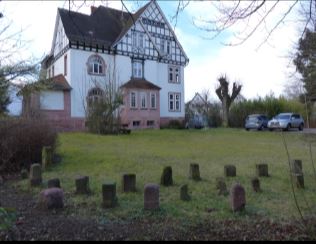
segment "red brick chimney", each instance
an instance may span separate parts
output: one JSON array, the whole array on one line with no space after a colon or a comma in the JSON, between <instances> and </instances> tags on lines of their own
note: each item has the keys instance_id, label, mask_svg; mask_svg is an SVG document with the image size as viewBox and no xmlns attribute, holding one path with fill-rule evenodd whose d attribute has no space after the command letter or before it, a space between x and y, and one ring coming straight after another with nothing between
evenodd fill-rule
<instances>
[{"instance_id":1,"label":"red brick chimney","mask_svg":"<svg viewBox=\"0 0 316 244\"><path fill-rule=\"evenodd\" d=\"M97 7L93 6L91 6L91 16L97 9Z\"/></svg>"}]
</instances>

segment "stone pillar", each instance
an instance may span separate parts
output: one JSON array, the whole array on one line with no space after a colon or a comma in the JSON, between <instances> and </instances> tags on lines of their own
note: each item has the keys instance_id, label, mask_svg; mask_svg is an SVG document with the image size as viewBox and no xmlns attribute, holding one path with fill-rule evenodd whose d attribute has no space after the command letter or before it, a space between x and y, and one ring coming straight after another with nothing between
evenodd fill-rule
<instances>
[{"instance_id":1,"label":"stone pillar","mask_svg":"<svg viewBox=\"0 0 316 244\"><path fill-rule=\"evenodd\" d=\"M88 194L90 193L89 184L89 177L87 176L79 176L75 179L76 189L76 193L79 194Z\"/></svg>"},{"instance_id":2,"label":"stone pillar","mask_svg":"<svg viewBox=\"0 0 316 244\"><path fill-rule=\"evenodd\" d=\"M60 185L60 180L57 178L52 179L48 180L48 188L61 188Z\"/></svg>"},{"instance_id":3,"label":"stone pillar","mask_svg":"<svg viewBox=\"0 0 316 244\"><path fill-rule=\"evenodd\" d=\"M46 209L52 209L63 208L64 204L63 201L64 196L63 191L59 188L50 188L42 191L39 196L39 203L38 201L39 207Z\"/></svg>"},{"instance_id":4,"label":"stone pillar","mask_svg":"<svg viewBox=\"0 0 316 244\"><path fill-rule=\"evenodd\" d=\"M236 175L236 167L233 165L225 165L224 168L224 175L227 177L235 177Z\"/></svg>"},{"instance_id":5,"label":"stone pillar","mask_svg":"<svg viewBox=\"0 0 316 244\"><path fill-rule=\"evenodd\" d=\"M216 178L216 188L218 191L218 195L227 195L228 193L227 187L225 181L223 177L220 177Z\"/></svg>"},{"instance_id":6,"label":"stone pillar","mask_svg":"<svg viewBox=\"0 0 316 244\"><path fill-rule=\"evenodd\" d=\"M304 178L303 174L296 174L295 176L294 174L294 178L296 183L297 188L303 188L301 189L305 188L304 185Z\"/></svg>"},{"instance_id":7,"label":"stone pillar","mask_svg":"<svg viewBox=\"0 0 316 244\"><path fill-rule=\"evenodd\" d=\"M162 174L161 179L161 185L168 186L174 185L173 184L172 173L172 169L169 165L168 167L165 167Z\"/></svg>"},{"instance_id":8,"label":"stone pillar","mask_svg":"<svg viewBox=\"0 0 316 244\"><path fill-rule=\"evenodd\" d=\"M41 184L42 182L42 174L41 165L39 164L32 164L30 170L30 182L31 186L37 186Z\"/></svg>"},{"instance_id":9,"label":"stone pillar","mask_svg":"<svg viewBox=\"0 0 316 244\"><path fill-rule=\"evenodd\" d=\"M136 192L136 175L134 174L123 174L122 177L122 191L125 192Z\"/></svg>"},{"instance_id":10,"label":"stone pillar","mask_svg":"<svg viewBox=\"0 0 316 244\"><path fill-rule=\"evenodd\" d=\"M260 184L260 180L256 177L252 178L251 181L252 189L256 192L261 192Z\"/></svg>"},{"instance_id":11,"label":"stone pillar","mask_svg":"<svg viewBox=\"0 0 316 244\"><path fill-rule=\"evenodd\" d=\"M257 177L267 177L269 176L268 171L268 165L266 164L256 164L256 173Z\"/></svg>"},{"instance_id":12,"label":"stone pillar","mask_svg":"<svg viewBox=\"0 0 316 244\"><path fill-rule=\"evenodd\" d=\"M240 211L244 210L246 203L245 190L243 186L238 183L235 183L232 187L230 191L230 206L233 212Z\"/></svg>"},{"instance_id":13,"label":"stone pillar","mask_svg":"<svg viewBox=\"0 0 316 244\"><path fill-rule=\"evenodd\" d=\"M144 188L144 209L147 210L158 210L160 205L159 204L159 186L160 185L148 183L150 184L146 184Z\"/></svg>"},{"instance_id":14,"label":"stone pillar","mask_svg":"<svg viewBox=\"0 0 316 244\"><path fill-rule=\"evenodd\" d=\"M303 174L302 167L302 161L297 159L295 159L291 161L292 172L293 174L297 174L299 175Z\"/></svg>"},{"instance_id":15,"label":"stone pillar","mask_svg":"<svg viewBox=\"0 0 316 244\"><path fill-rule=\"evenodd\" d=\"M116 190L116 183L114 182L107 182L102 185L102 194L103 200L102 207L105 208L110 208L115 207L116 203L117 203Z\"/></svg>"},{"instance_id":16,"label":"stone pillar","mask_svg":"<svg viewBox=\"0 0 316 244\"><path fill-rule=\"evenodd\" d=\"M47 147L43 147L42 152L42 165L43 169L45 169L52 164L53 158L53 154L52 147L50 146L45 146Z\"/></svg>"},{"instance_id":17,"label":"stone pillar","mask_svg":"<svg viewBox=\"0 0 316 244\"><path fill-rule=\"evenodd\" d=\"M201 180L199 168L199 164L197 164L193 163L195 164L190 164L190 173L189 178L195 180L195 181L199 181Z\"/></svg>"},{"instance_id":18,"label":"stone pillar","mask_svg":"<svg viewBox=\"0 0 316 244\"><path fill-rule=\"evenodd\" d=\"M188 185L186 184L182 185L180 187L180 199L184 201L189 201L191 198L188 192Z\"/></svg>"}]
</instances>

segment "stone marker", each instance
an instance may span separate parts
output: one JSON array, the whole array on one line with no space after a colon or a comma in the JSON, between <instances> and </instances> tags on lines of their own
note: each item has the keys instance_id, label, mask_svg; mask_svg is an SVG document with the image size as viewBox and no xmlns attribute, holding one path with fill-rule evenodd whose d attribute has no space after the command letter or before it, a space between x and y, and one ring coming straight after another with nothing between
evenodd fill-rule
<instances>
[{"instance_id":1,"label":"stone marker","mask_svg":"<svg viewBox=\"0 0 316 244\"><path fill-rule=\"evenodd\" d=\"M45 169L52 164L53 158L53 151L51 146L45 146L44 148L43 146L42 153L42 163L43 169Z\"/></svg>"},{"instance_id":2,"label":"stone marker","mask_svg":"<svg viewBox=\"0 0 316 244\"><path fill-rule=\"evenodd\" d=\"M297 159L295 159L291 161L292 173L295 174L301 175L303 174L302 167L302 161Z\"/></svg>"},{"instance_id":3,"label":"stone marker","mask_svg":"<svg viewBox=\"0 0 316 244\"><path fill-rule=\"evenodd\" d=\"M190 173L189 178L195 180L195 181L199 181L201 180L199 168L199 164L193 163L195 164L190 164Z\"/></svg>"},{"instance_id":4,"label":"stone marker","mask_svg":"<svg viewBox=\"0 0 316 244\"><path fill-rule=\"evenodd\" d=\"M102 185L102 194L103 200L102 207L105 208L110 208L115 207L116 203L117 205L116 188L116 183L114 182L107 182Z\"/></svg>"},{"instance_id":5,"label":"stone marker","mask_svg":"<svg viewBox=\"0 0 316 244\"><path fill-rule=\"evenodd\" d=\"M245 192L244 188L238 183L235 183L232 187L230 191L230 206L233 212L240 211L242 211L245 207L246 203Z\"/></svg>"},{"instance_id":6,"label":"stone marker","mask_svg":"<svg viewBox=\"0 0 316 244\"><path fill-rule=\"evenodd\" d=\"M189 201L191 198L189 194L188 193L188 185L186 184L182 185L180 187L180 199L184 201Z\"/></svg>"},{"instance_id":7,"label":"stone marker","mask_svg":"<svg viewBox=\"0 0 316 244\"><path fill-rule=\"evenodd\" d=\"M227 177L235 177L236 175L236 167L233 165L225 165L224 168L224 175Z\"/></svg>"},{"instance_id":8,"label":"stone marker","mask_svg":"<svg viewBox=\"0 0 316 244\"><path fill-rule=\"evenodd\" d=\"M266 164L256 164L256 173L257 177L267 177L269 176L268 171L268 165Z\"/></svg>"},{"instance_id":9,"label":"stone marker","mask_svg":"<svg viewBox=\"0 0 316 244\"><path fill-rule=\"evenodd\" d=\"M292 176L296 179L295 180L297 188L303 188L304 190L304 178L303 174L297 174Z\"/></svg>"},{"instance_id":10,"label":"stone marker","mask_svg":"<svg viewBox=\"0 0 316 244\"><path fill-rule=\"evenodd\" d=\"M147 210L158 210L159 208L159 185L150 183L148 184L146 184L144 188L144 209Z\"/></svg>"},{"instance_id":11,"label":"stone marker","mask_svg":"<svg viewBox=\"0 0 316 244\"><path fill-rule=\"evenodd\" d=\"M136 192L136 175L134 174L123 174L122 177L122 191L125 192Z\"/></svg>"},{"instance_id":12,"label":"stone marker","mask_svg":"<svg viewBox=\"0 0 316 244\"><path fill-rule=\"evenodd\" d=\"M42 178L41 165L39 164L32 164L30 170L30 182L31 186L37 186L41 184L42 182Z\"/></svg>"},{"instance_id":13,"label":"stone marker","mask_svg":"<svg viewBox=\"0 0 316 244\"><path fill-rule=\"evenodd\" d=\"M27 179L28 177L28 171L26 169L22 169L21 172L21 178L23 179Z\"/></svg>"},{"instance_id":14,"label":"stone marker","mask_svg":"<svg viewBox=\"0 0 316 244\"><path fill-rule=\"evenodd\" d=\"M90 193L89 182L89 177L87 176L79 176L75 179L76 189L76 193L79 194L88 194Z\"/></svg>"},{"instance_id":15,"label":"stone marker","mask_svg":"<svg viewBox=\"0 0 316 244\"><path fill-rule=\"evenodd\" d=\"M168 167L165 167L162 174L161 179L161 185L168 186L174 185L173 184L172 173L172 169L169 165Z\"/></svg>"},{"instance_id":16,"label":"stone marker","mask_svg":"<svg viewBox=\"0 0 316 244\"><path fill-rule=\"evenodd\" d=\"M52 179L48 180L48 188L61 188L60 185L60 180L57 178Z\"/></svg>"},{"instance_id":17,"label":"stone marker","mask_svg":"<svg viewBox=\"0 0 316 244\"><path fill-rule=\"evenodd\" d=\"M64 196L63 192L64 191L59 188L50 188L42 191L39 196L39 201L38 203L39 207L46 209L52 209L63 208L64 205L63 200Z\"/></svg>"},{"instance_id":18,"label":"stone marker","mask_svg":"<svg viewBox=\"0 0 316 244\"><path fill-rule=\"evenodd\" d=\"M216 180L216 188L218 191L218 195L226 195L228 194L227 185L226 187L225 179L222 177L217 177Z\"/></svg>"},{"instance_id":19,"label":"stone marker","mask_svg":"<svg viewBox=\"0 0 316 244\"><path fill-rule=\"evenodd\" d=\"M252 189L256 192L261 192L260 184L260 180L256 177L252 178L251 181Z\"/></svg>"}]
</instances>

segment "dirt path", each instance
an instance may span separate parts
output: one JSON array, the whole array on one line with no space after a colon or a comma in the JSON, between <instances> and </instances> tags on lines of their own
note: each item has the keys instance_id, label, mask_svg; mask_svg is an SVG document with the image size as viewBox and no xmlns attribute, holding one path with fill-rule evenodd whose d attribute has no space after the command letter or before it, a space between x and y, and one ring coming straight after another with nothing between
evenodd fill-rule
<instances>
[{"instance_id":1,"label":"dirt path","mask_svg":"<svg viewBox=\"0 0 316 244\"><path fill-rule=\"evenodd\" d=\"M0 231L0 241L9 240L308 240L313 238L309 236L301 229L297 223L289 223L283 224L273 223L268 220L263 220L259 219L247 221L232 221L230 220L219 222L208 221L195 226L185 226L180 223L173 222L166 220L141 219L130 222L123 222L102 224L93 219L84 219L78 216L69 215L69 211L66 209L55 211L47 211L36 209L36 199L31 195L17 191L8 181L4 185L0 186L0 203L2 207L16 208L17 214L15 225L8 231ZM316 220L310 220L310 226L314 226L314 231L316 228Z\"/></svg>"}]
</instances>

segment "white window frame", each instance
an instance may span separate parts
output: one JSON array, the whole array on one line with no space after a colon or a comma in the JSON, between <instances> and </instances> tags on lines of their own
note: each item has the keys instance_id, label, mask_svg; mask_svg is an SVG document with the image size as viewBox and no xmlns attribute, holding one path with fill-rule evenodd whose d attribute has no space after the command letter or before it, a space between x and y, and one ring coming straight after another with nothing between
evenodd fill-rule
<instances>
[{"instance_id":1,"label":"white window frame","mask_svg":"<svg viewBox=\"0 0 316 244\"><path fill-rule=\"evenodd\" d=\"M134 109L137 108L137 93L135 91L131 91L133 92L130 92L130 108Z\"/></svg>"},{"instance_id":2,"label":"white window frame","mask_svg":"<svg viewBox=\"0 0 316 244\"><path fill-rule=\"evenodd\" d=\"M132 73L133 71L132 77L137 78L143 78L143 62L140 60L133 60L132 67Z\"/></svg>"},{"instance_id":3,"label":"white window frame","mask_svg":"<svg viewBox=\"0 0 316 244\"><path fill-rule=\"evenodd\" d=\"M156 109L157 107L157 94L155 93L150 93L150 108L152 109ZM152 100L154 97L154 103L153 105L153 100Z\"/></svg>"},{"instance_id":4,"label":"white window frame","mask_svg":"<svg viewBox=\"0 0 316 244\"><path fill-rule=\"evenodd\" d=\"M169 92L168 95L168 110L171 112L181 112L181 93L173 92ZM172 103L172 107L171 105Z\"/></svg>"},{"instance_id":5,"label":"white window frame","mask_svg":"<svg viewBox=\"0 0 316 244\"><path fill-rule=\"evenodd\" d=\"M181 79L180 72L181 71L180 66L174 66L170 65L169 67L168 65L168 81L169 83L173 83L180 84L181 83ZM171 80L170 78L171 76Z\"/></svg>"},{"instance_id":6,"label":"white window frame","mask_svg":"<svg viewBox=\"0 0 316 244\"><path fill-rule=\"evenodd\" d=\"M87 64L88 74L93 75L105 75L105 71L106 67L105 63L102 57L98 55L93 55L89 57Z\"/></svg>"},{"instance_id":7,"label":"white window frame","mask_svg":"<svg viewBox=\"0 0 316 244\"><path fill-rule=\"evenodd\" d=\"M141 92L140 95L141 109L147 109L147 94L145 92Z\"/></svg>"}]
</instances>

